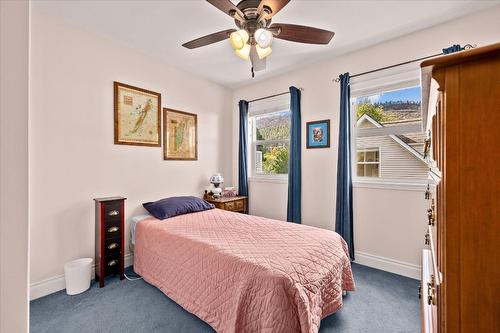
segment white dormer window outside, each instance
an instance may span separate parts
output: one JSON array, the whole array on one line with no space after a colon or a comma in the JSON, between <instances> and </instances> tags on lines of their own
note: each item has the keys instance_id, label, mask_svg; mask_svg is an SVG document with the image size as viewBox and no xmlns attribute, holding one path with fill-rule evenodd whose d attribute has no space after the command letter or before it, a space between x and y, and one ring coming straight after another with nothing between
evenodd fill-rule
<instances>
[{"instance_id":1,"label":"white dormer window outside","mask_svg":"<svg viewBox=\"0 0 500 333\"><path fill-rule=\"evenodd\" d=\"M371 148L359 149L357 150L356 175L358 177L363 177L380 178L380 148Z\"/></svg>"}]
</instances>

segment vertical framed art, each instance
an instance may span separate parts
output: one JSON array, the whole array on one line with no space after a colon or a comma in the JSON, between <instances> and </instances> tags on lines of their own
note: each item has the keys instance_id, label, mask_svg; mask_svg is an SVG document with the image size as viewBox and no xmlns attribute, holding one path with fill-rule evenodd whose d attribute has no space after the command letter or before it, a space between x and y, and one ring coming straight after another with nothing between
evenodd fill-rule
<instances>
[{"instance_id":1,"label":"vertical framed art","mask_svg":"<svg viewBox=\"0 0 500 333\"><path fill-rule=\"evenodd\" d=\"M165 108L164 107L163 111L164 129L163 127L164 152L164 160L197 160L198 156L197 123L197 115L191 113Z\"/></svg>"},{"instance_id":2,"label":"vertical framed art","mask_svg":"<svg viewBox=\"0 0 500 333\"><path fill-rule=\"evenodd\" d=\"M118 82L114 82L114 143L124 145L133 145L157 147L161 146L161 94L151 91Z\"/></svg>"},{"instance_id":3,"label":"vertical framed art","mask_svg":"<svg viewBox=\"0 0 500 333\"><path fill-rule=\"evenodd\" d=\"M330 148L330 120L328 119L326 120L314 121L306 123L307 134L306 143L306 149L319 148Z\"/></svg>"}]
</instances>

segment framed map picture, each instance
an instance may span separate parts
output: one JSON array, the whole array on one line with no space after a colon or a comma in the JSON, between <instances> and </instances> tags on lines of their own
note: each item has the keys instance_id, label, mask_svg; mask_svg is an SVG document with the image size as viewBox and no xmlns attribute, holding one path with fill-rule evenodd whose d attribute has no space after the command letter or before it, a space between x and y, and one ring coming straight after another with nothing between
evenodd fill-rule
<instances>
[{"instance_id":1,"label":"framed map picture","mask_svg":"<svg viewBox=\"0 0 500 333\"><path fill-rule=\"evenodd\" d=\"M197 115L181 111L165 108L163 109L164 129L163 137L164 139L164 160L197 160Z\"/></svg>"},{"instance_id":2,"label":"framed map picture","mask_svg":"<svg viewBox=\"0 0 500 333\"><path fill-rule=\"evenodd\" d=\"M161 146L161 94L114 81L114 144L150 146L157 147Z\"/></svg>"},{"instance_id":3,"label":"framed map picture","mask_svg":"<svg viewBox=\"0 0 500 333\"><path fill-rule=\"evenodd\" d=\"M307 133L307 138L306 149L315 148L330 148L330 121L328 118L327 120L315 121L306 123Z\"/></svg>"}]
</instances>

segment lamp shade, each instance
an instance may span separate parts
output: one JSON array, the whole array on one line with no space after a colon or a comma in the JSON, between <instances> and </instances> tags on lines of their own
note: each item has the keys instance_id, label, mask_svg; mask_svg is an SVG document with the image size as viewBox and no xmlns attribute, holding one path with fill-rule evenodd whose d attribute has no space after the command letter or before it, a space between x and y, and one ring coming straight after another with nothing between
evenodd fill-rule
<instances>
[{"instance_id":1,"label":"lamp shade","mask_svg":"<svg viewBox=\"0 0 500 333\"><path fill-rule=\"evenodd\" d=\"M255 32L255 38L256 42L260 47L264 49L268 48L271 44L273 39L273 34L269 31L265 29L261 28Z\"/></svg>"},{"instance_id":2,"label":"lamp shade","mask_svg":"<svg viewBox=\"0 0 500 333\"><path fill-rule=\"evenodd\" d=\"M249 39L249 36L247 31L243 29L230 33L230 42L234 50L239 50L243 48L247 43Z\"/></svg>"},{"instance_id":3,"label":"lamp shade","mask_svg":"<svg viewBox=\"0 0 500 333\"><path fill-rule=\"evenodd\" d=\"M269 46L266 48L262 48L258 45L256 45L256 49L259 59L263 59L269 55L270 53L271 55L272 50L271 46Z\"/></svg>"},{"instance_id":4,"label":"lamp shade","mask_svg":"<svg viewBox=\"0 0 500 333\"><path fill-rule=\"evenodd\" d=\"M241 49L236 49L235 51L236 55L237 55L241 58L245 60L248 60L250 55L251 46L249 44L245 44Z\"/></svg>"},{"instance_id":5,"label":"lamp shade","mask_svg":"<svg viewBox=\"0 0 500 333\"><path fill-rule=\"evenodd\" d=\"M215 173L217 174L212 175L210 179L210 183L215 185L216 184L220 184L224 182L224 179L220 173Z\"/></svg>"}]
</instances>

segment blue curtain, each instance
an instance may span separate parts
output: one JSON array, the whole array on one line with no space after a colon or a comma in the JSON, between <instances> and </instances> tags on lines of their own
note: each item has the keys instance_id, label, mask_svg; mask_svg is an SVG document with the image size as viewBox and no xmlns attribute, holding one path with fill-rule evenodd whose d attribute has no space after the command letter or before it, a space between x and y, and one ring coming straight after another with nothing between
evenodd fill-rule
<instances>
[{"instance_id":1,"label":"blue curtain","mask_svg":"<svg viewBox=\"0 0 500 333\"><path fill-rule=\"evenodd\" d=\"M291 103L290 102L291 115L290 146L288 180L288 191L287 214L287 221L301 224L301 105L300 107L301 91L295 87L290 87Z\"/></svg>"},{"instance_id":2,"label":"blue curtain","mask_svg":"<svg viewBox=\"0 0 500 333\"><path fill-rule=\"evenodd\" d=\"M352 191L351 144L350 105L350 100L349 73L340 75L340 109L339 132L338 152L336 209L335 231L341 235L347 243L351 260L354 260L353 223L353 206Z\"/></svg>"},{"instance_id":3,"label":"blue curtain","mask_svg":"<svg viewBox=\"0 0 500 333\"><path fill-rule=\"evenodd\" d=\"M239 129L239 169L238 173L239 179L239 195L244 196L248 196L248 180L247 157L247 149L248 127L248 102L243 100L239 101L240 124Z\"/></svg>"},{"instance_id":4,"label":"blue curtain","mask_svg":"<svg viewBox=\"0 0 500 333\"><path fill-rule=\"evenodd\" d=\"M443 53L443 54L447 54L457 52L463 50L463 49L459 44L455 44L447 48L442 49Z\"/></svg>"}]
</instances>

